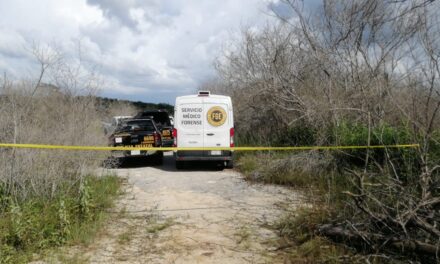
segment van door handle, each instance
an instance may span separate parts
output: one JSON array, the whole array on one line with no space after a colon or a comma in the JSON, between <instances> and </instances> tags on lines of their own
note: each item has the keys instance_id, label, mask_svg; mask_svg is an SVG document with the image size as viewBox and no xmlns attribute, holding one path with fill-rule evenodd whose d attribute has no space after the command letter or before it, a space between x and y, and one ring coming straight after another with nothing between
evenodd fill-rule
<instances>
[{"instance_id":1,"label":"van door handle","mask_svg":"<svg viewBox=\"0 0 440 264\"><path fill-rule=\"evenodd\" d=\"M209 136L213 136L215 134L213 133L208 133L205 135Z\"/></svg>"}]
</instances>

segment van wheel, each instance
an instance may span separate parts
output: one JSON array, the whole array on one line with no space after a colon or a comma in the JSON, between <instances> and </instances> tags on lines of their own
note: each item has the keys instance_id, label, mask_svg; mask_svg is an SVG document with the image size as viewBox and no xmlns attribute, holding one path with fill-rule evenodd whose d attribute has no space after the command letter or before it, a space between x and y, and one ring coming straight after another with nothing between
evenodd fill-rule
<instances>
[{"instance_id":1,"label":"van wheel","mask_svg":"<svg viewBox=\"0 0 440 264\"><path fill-rule=\"evenodd\" d=\"M225 167L229 169L232 169L234 167L233 160L229 160L231 161L227 161L227 163Z\"/></svg>"},{"instance_id":2,"label":"van wheel","mask_svg":"<svg viewBox=\"0 0 440 264\"><path fill-rule=\"evenodd\" d=\"M184 164L185 166L184 161L177 161L176 159L175 163L176 169L184 169Z\"/></svg>"}]
</instances>

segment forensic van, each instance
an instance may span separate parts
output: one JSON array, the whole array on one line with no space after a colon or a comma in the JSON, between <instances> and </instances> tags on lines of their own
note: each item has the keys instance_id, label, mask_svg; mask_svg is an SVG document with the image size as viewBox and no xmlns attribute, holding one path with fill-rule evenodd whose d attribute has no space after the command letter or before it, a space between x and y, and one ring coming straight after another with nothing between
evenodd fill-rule
<instances>
[{"instance_id":1,"label":"forensic van","mask_svg":"<svg viewBox=\"0 0 440 264\"><path fill-rule=\"evenodd\" d=\"M175 147L213 148L218 147L234 147L234 132L233 111L231 98L227 96L210 94L210 91L200 91L195 95L181 96L176 98L175 107L173 136ZM233 151L229 150L187 150L179 151L174 151L177 169L183 168L186 161L214 161L220 163L226 167L233 168Z\"/></svg>"}]
</instances>

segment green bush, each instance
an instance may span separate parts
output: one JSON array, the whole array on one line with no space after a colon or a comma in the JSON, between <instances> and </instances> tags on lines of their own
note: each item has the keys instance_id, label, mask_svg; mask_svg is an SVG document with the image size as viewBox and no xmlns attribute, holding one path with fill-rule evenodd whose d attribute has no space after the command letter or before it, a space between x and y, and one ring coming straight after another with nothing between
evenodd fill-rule
<instances>
[{"instance_id":1,"label":"green bush","mask_svg":"<svg viewBox=\"0 0 440 264\"><path fill-rule=\"evenodd\" d=\"M386 123L377 124L369 128L367 124L344 121L337 126L319 132L309 124L298 124L279 133L264 144L254 137L241 137L239 145L270 145L274 146L295 145L300 146L317 145L318 141L328 141L328 145L339 146L391 145L416 143L421 141L421 136L414 133L408 125L392 126ZM411 182L419 175L421 161L418 148L391 148L357 149L349 149L325 151L319 153L327 153L333 157L339 173L347 169L362 169L366 166L369 171L376 172L383 169L397 173L403 182ZM263 161L254 161L251 156L260 156L268 153L237 153L236 157L239 161L239 167L251 178L273 183L292 185L303 185L309 182L308 178L316 178L317 174L307 175L307 171L304 171L304 164L294 164L290 166L278 166L271 170L271 166ZM433 133L433 138L430 142L429 160L435 161L440 159L440 131ZM282 158L279 154L269 156L272 159L282 159L288 156L299 154L290 152ZM246 172L253 170L245 167L264 167L264 170L260 169L256 172ZM256 162L263 162L265 166L256 166Z\"/></svg>"},{"instance_id":2,"label":"green bush","mask_svg":"<svg viewBox=\"0 0 440 264\"><path fill-rule=\"evenodd\" d=\"M354 252L337 246L316 235L317 226L330 222L343 222L347 220L355 222L366 217L353 204L350 194L359 194L358 184L361 178L364 190L375 197L388 208L392 208L401 203L405 203L408 197L420 197L418 184L422 170L421 148L386 148L384 149L366 149L290 152L274 152L246 153L238 156L237 168L244 173L248 180L310 188L303 194L316 204L307 211L297 211L293 214L282 217L276 227L282 236L288 237L298 247L292 250L291 261L307 259L311 262L328 261L333 258L339 264L341 254L349 254L351 262L355 262L359 256L362 261L363 255L350 255ZM433 168L440 159L440 131L435 131L426 142L422 135L416 133L408 126L393 126L383 123L372 126L370 132L367 125L350 122L343 122L338 126L333 128L324 135L330 145L338 146L367 145L385 145L408 144L424 142L428 145L420 147L430 149L423 160L428 162L429 167ZM430 192L435 198L440 194L440 174L440 169L433 172ZM304 136L307 129L303 129L291 142L300 142L305 145L308 139L322 139L322 135ZM381 210L375 202L364 200L372 211ZM394 189L383 190L383 186L399 186ZM382 263L379 258L372 262ZM311 128L309 133L314 134ZM368 162L365 161L368 153Z\"/></svg>"},{"instance_id":3,"label":"green bush","mask_svg":"<svg viewBox=\"0 0 440 264\"><path fill-rule=\"evenodd\" d=\"M382 166L386 166L386 160L392 161L399 174L409 176L419 169L419 160L417 154L417 149L413 148L392 148L359 149L335 151L333 153L341 167L347 167L349 168L367 166L371 168L378 164ZM414 143L416 137L407 126L393 127L387 124L383 123L371 128L369 145L386 145L409 144ZM334 145L351 146L368 145L369 129L367 125L355 123L343 122L333 129L334 141ZM369 163L366 164L367 153L369 156Z\"/></svg>"}]
</instances>

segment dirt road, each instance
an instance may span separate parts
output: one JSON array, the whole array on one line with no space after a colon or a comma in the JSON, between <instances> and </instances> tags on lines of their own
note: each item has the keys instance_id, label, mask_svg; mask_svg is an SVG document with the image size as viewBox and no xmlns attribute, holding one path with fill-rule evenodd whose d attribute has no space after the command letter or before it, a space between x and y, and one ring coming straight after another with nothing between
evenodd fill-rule
<instances>
[{"instance_id":1,"label":"dirt road","mask_svg":"<svg viewBox=\"0 0 440 264\"><path fill-rule=\"evenodd\" d=\"M219 170L214 167L192 168L176 172L171 153L166 153L164 165L159 167L133 167L111 170L127 180L126 193L120 201L104 235L88 249L84 257L92 263L248 263L284 263L283 253L277 249L285 243L269 227L282 212L282 208L288 205L293 208L300 203L300 195L288 189L276 186L245 183L240 174L232 170Z\"/></svg>"}]
</instances>

